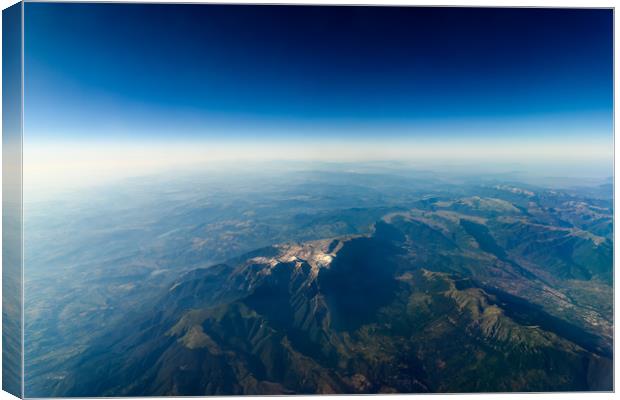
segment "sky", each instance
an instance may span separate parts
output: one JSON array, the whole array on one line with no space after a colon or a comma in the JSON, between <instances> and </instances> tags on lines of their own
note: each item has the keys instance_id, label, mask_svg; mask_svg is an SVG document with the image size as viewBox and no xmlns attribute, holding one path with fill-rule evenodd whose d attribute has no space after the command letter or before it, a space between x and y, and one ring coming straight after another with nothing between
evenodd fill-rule
<instances>
[{"instance_id":1,"label":"sky","mask_svg":"<svg viewBox=\"0 0 620 400\"><path fill-rule=\"evenodd\" d=\"M613 150L613 11L600 9L468 8L196 5L27 3L25 10L25 146L35 164L46 170L62 158L73 169L87 161L92 165L113 164L127 169L140 160L153 164L211 159L299 158L339 160L453 158L524 161L546 159L604 163L611 169Z\"/></svg>"}]
</instances>

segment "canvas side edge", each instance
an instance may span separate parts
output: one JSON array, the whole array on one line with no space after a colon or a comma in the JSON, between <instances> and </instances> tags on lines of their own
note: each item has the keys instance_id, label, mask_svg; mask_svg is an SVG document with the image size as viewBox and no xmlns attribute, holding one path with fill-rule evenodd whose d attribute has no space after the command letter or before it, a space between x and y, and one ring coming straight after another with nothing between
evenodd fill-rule
<instances>
[{"instance_id":1,"label":"canvas side edge","mask_svg":"<svg viewBox=\"0 0 620 400\"><path fill-rule=\"evenodd\" d=\"M2 11L2 61L2 108L3 112L2 129L2 282L2 390L22 398L24 393L23 354L23 217L22 172L23 104L23 3L20 2Z\"/></svg>"}]
</instances>

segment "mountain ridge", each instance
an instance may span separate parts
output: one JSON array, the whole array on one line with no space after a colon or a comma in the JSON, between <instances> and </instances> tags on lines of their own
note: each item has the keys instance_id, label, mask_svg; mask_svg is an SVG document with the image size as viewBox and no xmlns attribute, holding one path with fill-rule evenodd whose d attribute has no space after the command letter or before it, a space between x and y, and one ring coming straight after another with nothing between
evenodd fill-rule
<instances>
[{"instance_id":1,"label":"mountain ridge","mask_svg":"<svg viewBox=\"0 0 620 400\"><path fill-rule=\"evenodd\" d=\"M604 339L587 337L587 328L570 325L576 333L566 338L551 322L543 326L531 322L528 312L510 310L518 304L498 283L508 277L543 286L532 272L519 270L511 255L499 247L488 228L488 221L472 217L456 218L457 214L429 214L425 217L396 212L376 222L370 234L268 246L222 264L190 271L169 287L157 307L157 327L151 336L143 330L114 344L117 367L95 386L85 377L85 384L58 385L57 392L83 396L95 391L105 393L172 395L415 392L584 390L610 389L611 382L605 371L611 364L610 353L590 342ZM457 236L447 237L440 227L446 223L463 228ZM451 342L471 350L472 356L452 355ZM471 229L488 229L480 236L462 226L464 219ZM472 256L454 262L456 249ZM538 320L558 318L539 309ZM471 259L486 266L482 274L480 266L470 266ZM520 298L530 310L540 306ZM437 265L449 259L454 268ZM476 368L462 370L463 362ZM431 257L437 264L427 264Z\"/></svg>"}]
</instances>

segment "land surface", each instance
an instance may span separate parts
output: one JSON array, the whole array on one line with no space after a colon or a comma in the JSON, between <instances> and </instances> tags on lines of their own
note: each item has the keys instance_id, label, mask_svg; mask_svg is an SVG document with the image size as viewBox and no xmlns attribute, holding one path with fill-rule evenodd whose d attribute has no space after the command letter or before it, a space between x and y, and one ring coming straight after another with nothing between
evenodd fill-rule
<instances>
[{"instance_id":1,"label":"land surface","mask_svg":"<svg viewBox=\"0 0 620 400\"><path fill-rule=\"evenodd\" d=\"M527 184L507 177L445 180L431 173L392 171L378 173L324 170L217 177L208 175L137 180L80 195L26 206L26 396L71 396L194 395L612 390L613 320L613 203L610 183L556 187Z\"/></svg>"}]
</instances>

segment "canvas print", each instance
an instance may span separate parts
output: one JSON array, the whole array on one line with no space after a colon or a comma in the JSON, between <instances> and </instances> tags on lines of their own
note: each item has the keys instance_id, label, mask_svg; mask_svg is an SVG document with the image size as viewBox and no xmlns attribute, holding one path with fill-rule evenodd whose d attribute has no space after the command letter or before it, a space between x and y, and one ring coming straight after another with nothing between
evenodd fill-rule
<instances>
[{"instance_id":1,"label":"canvas print","mask_svg":"<svg viewBox=\"0 0 620 400\"><path fill-rule=\"evenodd\" d=\"M70 397L613 391L613 9L78 3L25 2L3 11L4 110L16 111L4 124L4 158L3 389L23 397Z\"/></svg>"}]
</instances>

